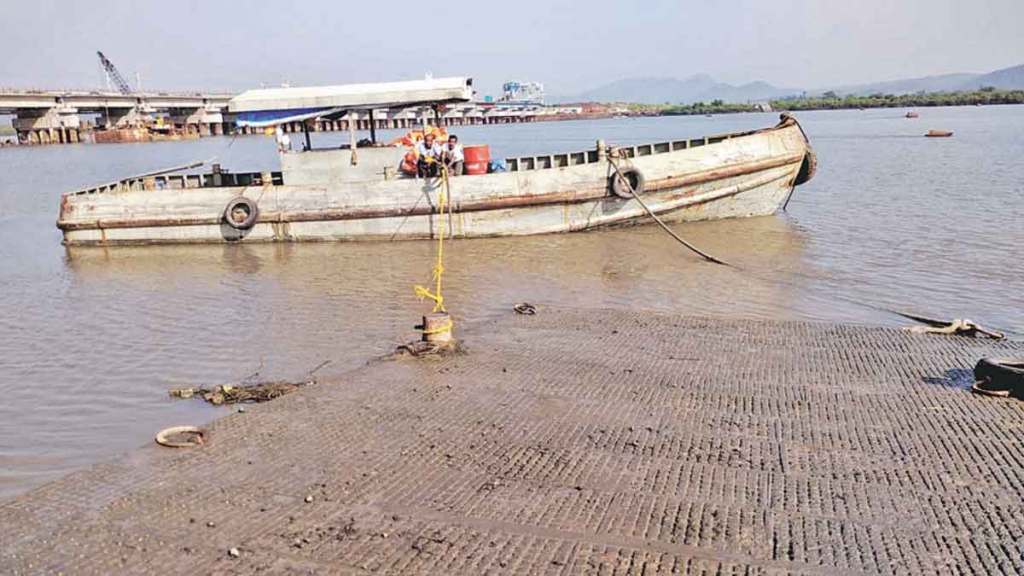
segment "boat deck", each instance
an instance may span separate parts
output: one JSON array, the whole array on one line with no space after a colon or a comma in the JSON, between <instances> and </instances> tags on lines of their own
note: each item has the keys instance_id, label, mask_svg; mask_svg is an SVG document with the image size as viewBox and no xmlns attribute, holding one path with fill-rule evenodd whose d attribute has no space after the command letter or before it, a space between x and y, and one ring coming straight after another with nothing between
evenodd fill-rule
<instances>
[{"instance_id":1,"label":"boat deck","mask_svg":"<svg viewBox=\"0 0 1024 576\"><path fill-rule=\"evenodd\" d=\"M890 329L808 323L705 319L643 313L541 309L536 317L510 315L459 327L468 353L447 359L385 360L214 422L208 446L175 451L150 445L0 505L0 572L5 573L362 573L744 574L939 573L961 572L1018 574L1024 571L1024 404L969 393L972 364L982 355L1024 355L1024 344L905 333Z\"/></svg>"},{"instance_id":2,"label":"boat deck","mask_svg":"<svg viewBox=\"0 0 1024 576\"><path fill-rule=\"evenodd\" d=\"M219 169L212 173L196 173L180 172L173 169L153 174L133 176L116 181L93 186L70 192L66 195L75 196L123 191L259 186L268 184L279 185L284 184L282 172L235 172L223 171ZM506 171L517 172L549 169L604 162L595 148L588 151L505 158ZM629 146L616 146L624 158L633 158L686 150L715 144L739 137L751 135L757 131L748 131L687 139ZM194 168L197 164L188 167Z\"/></svg>"}]
</instances>

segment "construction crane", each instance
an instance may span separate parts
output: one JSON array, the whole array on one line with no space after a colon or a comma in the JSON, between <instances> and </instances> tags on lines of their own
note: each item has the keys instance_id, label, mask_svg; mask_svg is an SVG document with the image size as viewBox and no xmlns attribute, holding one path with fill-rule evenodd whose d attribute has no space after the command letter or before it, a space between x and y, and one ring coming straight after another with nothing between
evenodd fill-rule
<instances>
[{"instance_id":1,"label":"construction crane","mask_svg":"<svg viewBox=\"0 0 1024 576\"><path fill-rule=\"evenodd\" d=\"M134 93L128 84L114 65L101 51L96 51L109 82L112 79L121 93L125 95L130 95Z\"/></svg>"}]
</instances>

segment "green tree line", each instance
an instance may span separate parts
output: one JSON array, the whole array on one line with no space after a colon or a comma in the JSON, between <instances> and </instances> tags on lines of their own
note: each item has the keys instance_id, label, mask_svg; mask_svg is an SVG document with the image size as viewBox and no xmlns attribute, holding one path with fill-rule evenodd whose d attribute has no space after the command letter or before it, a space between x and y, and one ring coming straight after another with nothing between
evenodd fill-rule
<instances>
[{"instance_id":1,"label":"green tree line","mask_svg":"<svg viewBox=\"0 0 1024 576\"><path fill-rule=\"evenodd\" d=\"M989 87L974 91L918 93L898 95L888 94L875 94L863 96L851 95L840 96L834 92L826 92L820 96L783 98L770 101L771 109L792 111L811 110L953 106L1015 104L1024 104L1024 90L999 90ZM762 106L755 104L737 104L725 103L719 99L708 103L700 102L689 104L668 104L657 106L637 107L637 111L642 113L666 115L701 115L760 111Z\"/></svg>"},{"instance_id":2,"label":"green tree line","mask_svg":"<svg viewBox=\"0 0 1024 576\"><path fill-rule=\"evenodd\" d=\"M721 100L714 100L708 103L699 102L688 104L665 105L661 108L660 113L664 115L698 115L745 112L749 112L758 110L758 106L751 104L742 104L726 103Z\"/></svg>"},{"instance_id":3,"label":"green tree line","mask_svg":"<svg viewBox=\"0 0 1024 576\"><path fill-rule=\"evenodd\" d=\"M845 95L840 97L833 92L827 92L818 97L805 97L774 100L770 103L774 109L785 110L849 109L870 108L921 107L1014 104L1024 104L1024 90L997 90L993 88L983 88L977 91L920 93L899 95L885 94L875 94L864 96Z\"/></svg>"}]
</instances>

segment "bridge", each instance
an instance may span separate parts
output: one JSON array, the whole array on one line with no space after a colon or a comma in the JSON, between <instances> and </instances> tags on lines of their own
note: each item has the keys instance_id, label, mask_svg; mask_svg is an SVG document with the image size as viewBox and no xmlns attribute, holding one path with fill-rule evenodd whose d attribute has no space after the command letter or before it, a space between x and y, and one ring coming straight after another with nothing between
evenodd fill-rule
<instances>
[{"instance_id":1,"label":"bridge","mask_svg":"<svg viewBox=\"0 0 1024 576\"><path fill-rule=\"evenodd\" d=\"M252 129L236 127L234 118L227 110L227 103L233 95L209 93L175 93L153 92L126 95L118 92L99 91L19 90L0 89L0 114L14 115L12 123L20 144L42 144L75 143L89 140L93 130L109 130L150 124L158 118L168 127L188 135L202 136L249 133ZM544 119L563 119L579 113L578 109L545 107L538 105L497 105L490 103L468 103L449 106L437 117L430 108L421 107L398 110L375 110L372 115L351 113L340 120L316 120L311 122L311 131L348 130L350 121L356 130L378 129L402 129L414 127L426 122L455 126L528 122ZM302 124L295 123L283 126L286 132L301 132ZM95 116L95 121L83 120L83 116Z\"/></svg>"},{"instance_id":2,"label":"bridge","mask_svg":"<svg viewBox=\"0 0 1024 576\"><path fill-rule=\"evenodd\" d=\"M28 144L71 143L82 140L83 133L92 126L82 122L82 115L97 115L96 126L108 129L138 125L141 120L152 118L158 115L167 117L170 122L187 130L194 130L200 134L223 134L224 116L231 94L173 93L143 93L128 95L115 92L87 91L0 90L0 114L14 114L13 125L18 135L19 142Z\"/></svg>"}]
</instances>

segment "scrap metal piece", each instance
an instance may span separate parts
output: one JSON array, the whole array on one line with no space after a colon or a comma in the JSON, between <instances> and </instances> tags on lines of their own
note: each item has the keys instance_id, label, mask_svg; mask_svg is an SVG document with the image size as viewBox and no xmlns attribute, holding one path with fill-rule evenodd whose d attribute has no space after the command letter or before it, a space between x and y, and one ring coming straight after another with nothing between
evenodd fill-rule
<instances>
[{"instance_id":1,"label":"scrap metal piece","mask_svg":"<svg viewBox=\"0 0 1024 576\"><path fill-rule=\"evenodd\" d=\"M516 304L512 309L517 313L523 315L535 315L537 311L535 306L529 303L525 303Z\"/></svg>"},{"instance_id":2,"label":"scrap metal piece","mask_svg":"<svg viewBox=\"0 0 1024 576\"><path fill-rule=\"evenodd\" d=\"M912 326L904 327L904 330L914 333L925 334L940 334L976 337L980 335L999 340L1006 338L1003 333L986 329L969 319L956 319L949 321L937 320L900 313L900 315L917 321L927 325L923 326Z\"/></svg>"},{"instance_id":3,"label":"scrap metal piece","mask_svg":"<svg viewBox=\"0 0 1024 576\"><path fill-rule=\"evenodd\" d=\"M313 380L302 382L273 381L239 386L227 384L219 385L211 389L196 387L169 390L169 396L185 399L197 396L214 405L245 403L249 402L256 403L269 401L285 395L314 382Z\"/></svg>"}]
</instances>

